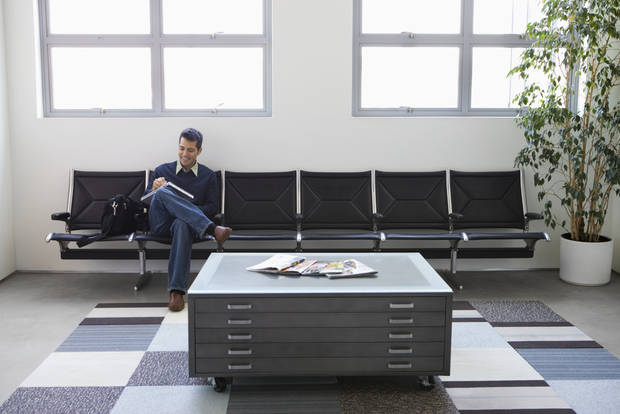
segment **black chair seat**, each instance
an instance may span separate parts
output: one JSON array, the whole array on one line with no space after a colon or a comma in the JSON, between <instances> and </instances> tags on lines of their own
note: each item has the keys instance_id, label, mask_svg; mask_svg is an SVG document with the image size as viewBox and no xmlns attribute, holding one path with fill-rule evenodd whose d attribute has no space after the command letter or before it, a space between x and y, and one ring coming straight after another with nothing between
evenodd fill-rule
<instances>
[{"instance_id":1,"label":"black chair seat","mask_svg":"<svg viewBox=\"0 0 620 414\"><path fill-rule=\"evenodd\" d=\"M172 240L170 236L162 236L150 234L134 234L128 241L147 242L155 242L165 244L171 244ZM214 240L212 236L209 236L209 238L204 240L199 240L195 239L193 243L204 241L209 241Z\"/></svg>"},{"instance_id":2,"label":"black chair seat","mask_svg":"<svg viewBox=\"0 0 620 414\"><path fill-rule=\"evenodd\" d=\"M71 233L73 234L65 233L49 233L46 239L47 242L51 241L76 242L83 240L85 237L95 235L98 233L90 234L79 234ZM105 238L99 241L125 241L129 240L130 235L119 235L117 236L110 236Z\"/></svg>"},{"instance_id":3,"label":"black chair seat","mask_svg":"<svg viewBox=\"0 0 620 414\"><path fill-rule=\"evenodd\" d=\"M239 240L297 240L297 233L286 233L264 234L243 234L235 233L233 228L233 232L228 239L232 241Z\"/></svg>"},{"instance_id":4,"label":"black chair seat","mask_svg":"<svg viewBox=\"0 0 620 414\"><path fill-rule=\"evenodd\" d=\"M385 232L386 240L468 240L468 236L463 233L435 233L437 234L429 233L395 233Z\"/></svg>"},{"instance_id":5,"label":"black chair seat","mask_svg":"<svg viewBox=\"0 0 620 414\"><path fill-rule=\"evenodd\" d=\"M239 234L234 232L230 236L228 240L293 240L297 239L296 233L259 234ZM136 234L131 241L156 242L166 244L171 244L171 239L170 237L147 234ZM210 235L209 238L204 240L196 240L193 242L208 241L212 241L215 239Z\"/></svg>"},{"instance_id":6,"label":"black chair seat","mask_svg":"<svg viewBox=\"0 0 620 414\"><path fill-rule=\"evenodd\" d=\"M381 240L381 234L379 233L317 233L306 233L302 232L301 237L302 240Z\"/></svg>"},{"instance_id":7,"label":"black chair seat","mask_svg":"<svg viewBox=\"0 0 620 414\"><path fill-rule=\"evenodd\" d=\"M550 240L549 235L545 232L516 232L508 233L510 232L492 233L474 233L466 232L467 236L470 241L477 240Z\"/></svg>"}]
</instances>

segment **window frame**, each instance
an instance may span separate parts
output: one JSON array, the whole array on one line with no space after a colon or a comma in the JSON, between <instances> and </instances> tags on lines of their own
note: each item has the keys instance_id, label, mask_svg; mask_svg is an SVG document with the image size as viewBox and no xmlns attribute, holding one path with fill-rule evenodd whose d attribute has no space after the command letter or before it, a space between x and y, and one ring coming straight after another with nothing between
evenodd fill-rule
<instances>
[{"instance_id":1,"label":"window frame","mask_svg":"<svg viewBox=\"0 0 620 414\"><path fill-rule=\"evenodd\" d=\"M489 47L526 48L532 44L531 40L525 38L524 34L473 34L474 0L461 0L461 29L459 34L421 34L404 32L399 34L362 34L362 0L353 0L353 107L352 116L357 117L394 117L439 116L483 116L514 117L517 113L517 108L471 108L471 100L473 47ZM413 108L409 107L391 108L361 108L361 78L362 64L361 60L362 50L364 46L387 47L456 47L460 48L458 88L458 99L456 108Z\"/></svg>"},{"instance_id":2,"label":"window frame","mask_svg":"<svg viewBox=\"0 0 620 414\"><path fill-rule=\"evenodd\" d=\"M49 0L38 0L43 112L45 117L182 117L272 117L272 30L271 26L272 16L272 0L261 0L263 5L263 34L167 34L163 33L162 0L149 0L150 26L150 34L119 35L115 34L90 35L80 34L49 34ZM104 108L82 109L54 109L53 104L51 53L52 47L145 47L151 49L151 67L152 105L151 109L108 109ZM218 108L185 110L165 109L163 53L164 47L248 47L261 48L263 52L263 109L232 109Z\"/></svg>"}]
</instances>

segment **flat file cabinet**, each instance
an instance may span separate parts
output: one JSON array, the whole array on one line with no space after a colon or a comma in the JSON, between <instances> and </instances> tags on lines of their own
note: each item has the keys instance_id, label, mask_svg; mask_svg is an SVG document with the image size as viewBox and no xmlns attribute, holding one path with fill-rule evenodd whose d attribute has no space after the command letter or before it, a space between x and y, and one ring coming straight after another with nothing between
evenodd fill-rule
<instances>
[{"instance_id":1,"label":"flat file cabinet","mask_svg":"<svg viewBox=\"0 0 620 414\"><path fill-rule=\"evenodd\" d=\"M268 258L269 254L247 253L217 253L211 255L188 292L189 327L189 370L192 377L208 376L217 378L217 388L223 389L226 378L238 376L284 376L409 375L420 376L449 375L452 309L452 290L419 254L397 253L316 253L305 256L322 260L354 258L376 269L378 273L374 276L343 279L330 279L318 276L286 276L249 272L245 268Z\"/></svg>"}]
</instances>

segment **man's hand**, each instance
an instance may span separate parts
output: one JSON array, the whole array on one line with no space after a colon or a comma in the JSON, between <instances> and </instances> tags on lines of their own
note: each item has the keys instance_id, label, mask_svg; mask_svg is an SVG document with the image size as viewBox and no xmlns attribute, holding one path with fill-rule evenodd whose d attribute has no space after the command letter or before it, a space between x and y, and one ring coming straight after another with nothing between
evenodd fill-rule
<instances>
[{"instance_id":1,"label":"man's hand","mask_svg":"<svg viewBox=\"0 0 620 414\"><path fill-rule=\"evenodd\" d=\"M166 183L166 179L163 177L159 177L153 181L152 190L153 191L157 190L159 188Z\"/></svg>"}]
</instances>

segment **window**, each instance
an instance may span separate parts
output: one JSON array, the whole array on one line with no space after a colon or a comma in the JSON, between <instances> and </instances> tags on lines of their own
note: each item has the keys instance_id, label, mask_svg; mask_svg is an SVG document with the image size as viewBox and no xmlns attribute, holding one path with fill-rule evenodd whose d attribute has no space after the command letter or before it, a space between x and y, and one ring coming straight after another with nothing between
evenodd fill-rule
<instances>
[{"instance_id":1,"label":"window","mask_svg":"<svg viewBox=\"0 0 620 414\"><path fill-rule=\"evenodd\" d=\"M354 32L353 115L358 116L474 115L514 115L517 111L511 99L525 86L515 77L507 77L508 71L520 61L520 52L532 43L523 36L527 24L541 18L541 2L537 0L437 0L428 2L407 0L354 0Z\"/></svg>"},{"instance_id":2,"label":"window","mask_svg":"<svg viewBox=\"0 0 620 414\"><path fill-rule=\"evenodd\" d=\"M39 0L44 109L46 116L271 116L271 0Z\"/></svg>"}]
</instances>

